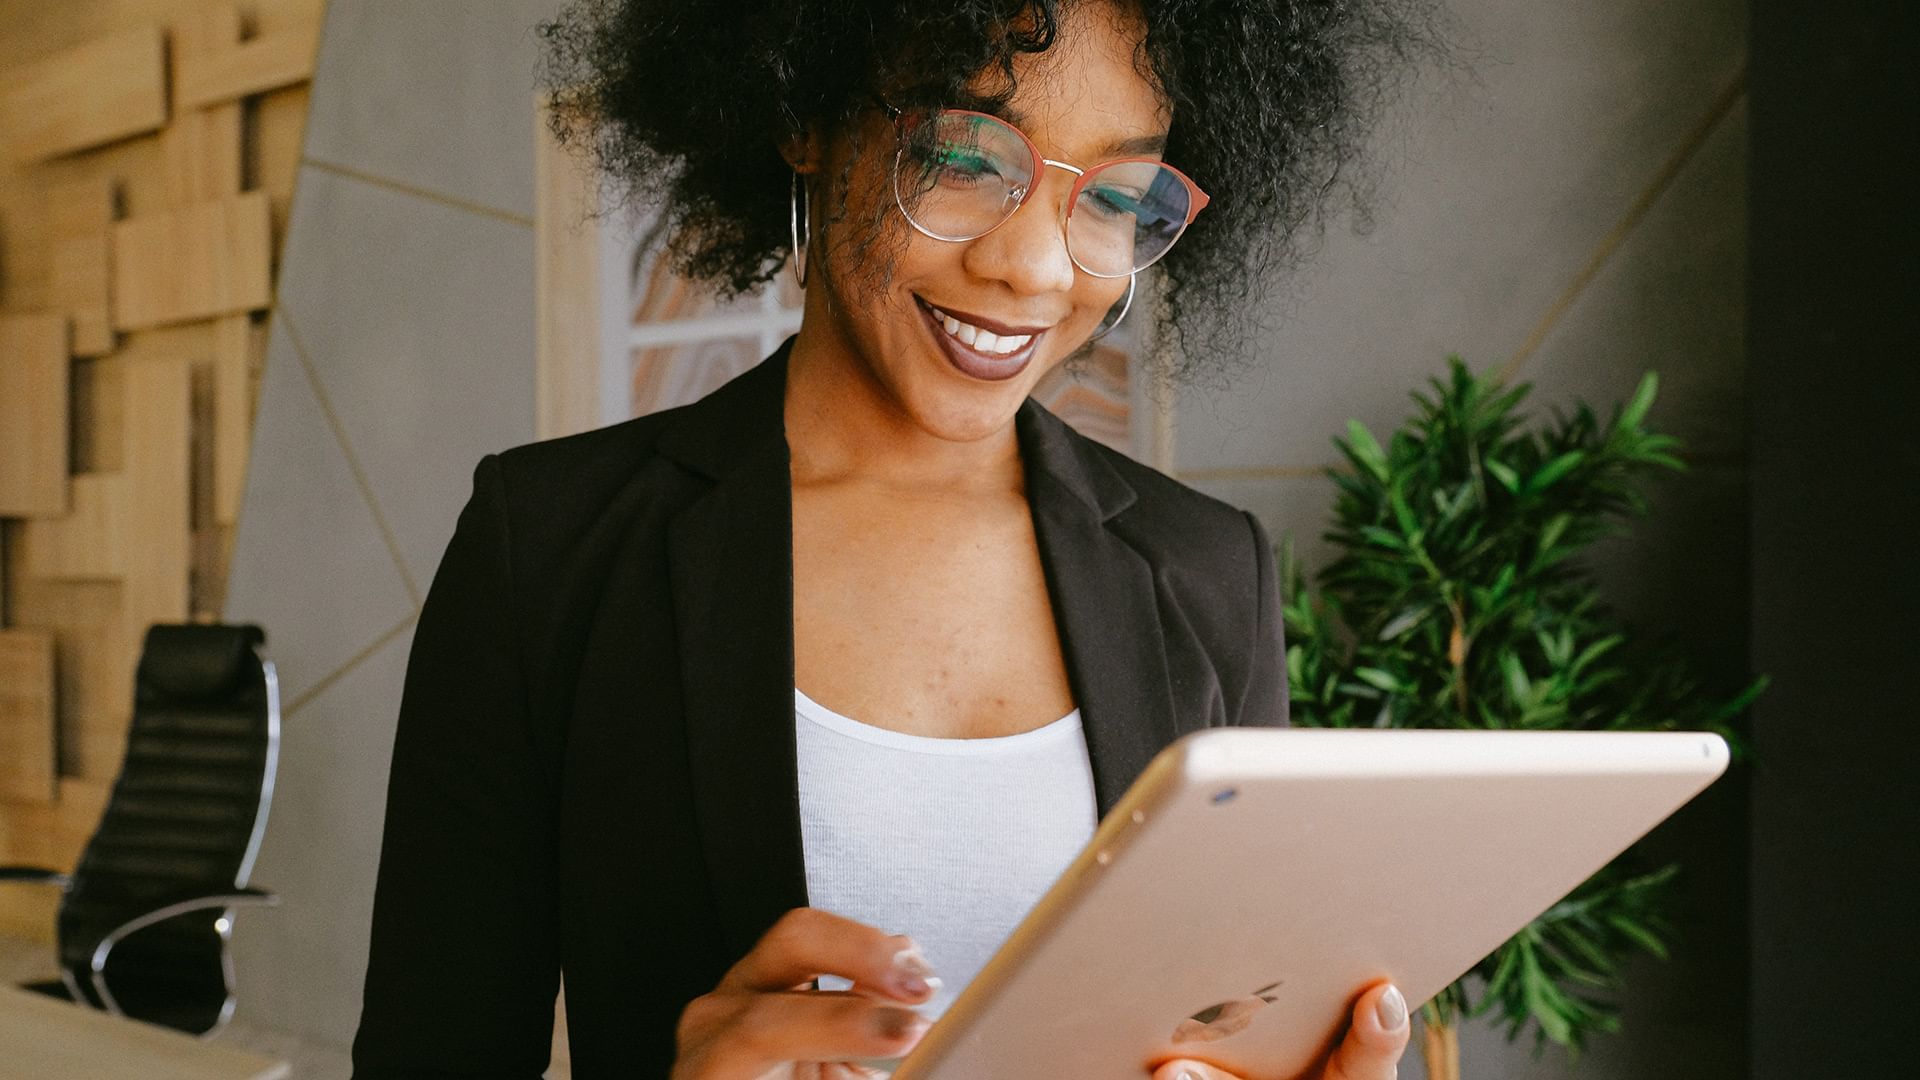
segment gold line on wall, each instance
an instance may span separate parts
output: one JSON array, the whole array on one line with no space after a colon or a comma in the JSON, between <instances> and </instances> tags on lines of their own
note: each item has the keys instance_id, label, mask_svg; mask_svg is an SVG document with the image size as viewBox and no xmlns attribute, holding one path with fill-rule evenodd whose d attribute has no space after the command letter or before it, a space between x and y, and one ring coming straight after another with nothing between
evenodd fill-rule
<instances>
[{"instance_id":1,"label":"gold line on wall","mask_svg":"<svg viewBox=\"0 0 1920 1080\"><path fill-rule=\"evenodd\" d=\"M282 707L283 719L291 717L325 690L373 655L415 622L418 617L417 606L416 609L345 661L338 667L319 679L311 686Z\"/></svg>"},{"instance_id":2,"label":"gold line on wall","mask_svg":"<svg viewBox=\"0 0 1920 1080\"><path fill-rule=\"evenodd\" d=\"M317 372L292 320L288 316L284 305L276 304L275 316L285 328L290 342L317 403L336 439L356 484L359 488L415 608L422 604L422 596L404 560L394 532L381 509L368 478L351 444L346 432L321 383Z\"/></svg>"},{"instance_id":3,"label":"gold line on wall","mask_svg":"<svg viewBox=\"0 0 1920 1080\"><path fill-rule=\"evenodd\" d=\"M1675 150L1600 242L1580 271L1550 306L1500 372L1501 382L1512 380L1617 251L1746 93L1747 69L1744 63Z\"/></svg>"},{"instance_id":4,"label":"gold line on wall","mask_svg":"<svg viewBox=\"0 0 1920 1080\"><path fill-rule=\"evenodd\" d=\"M449 195L434 190L304 155L302 164L319 170L406 195L532 229L536 224L532 217Z\"/></svg>"}]
</instances>

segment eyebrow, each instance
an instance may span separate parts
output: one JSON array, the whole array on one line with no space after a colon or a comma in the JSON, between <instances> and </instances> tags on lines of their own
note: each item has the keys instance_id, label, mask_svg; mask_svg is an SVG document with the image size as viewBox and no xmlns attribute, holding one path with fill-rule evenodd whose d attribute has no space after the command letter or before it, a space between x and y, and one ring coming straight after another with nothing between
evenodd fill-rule
<instances>
[{"instance_id":1,"label":"eyebrow","mask_svg":"<svg viewBox=\"0 0 1920 1080\"><path fill-rule=\"evenodd\" d=\"M1158 156L1164 153L1168 141L1165 133L1125 137L1111 141L1101 148L1092 160L1099 161L1138 156ZM987 99L974 98L961 100L960 107L997 116L1023 130L1028 128L1028 118L1007 104Z\"/></svg>"}]
</instances>

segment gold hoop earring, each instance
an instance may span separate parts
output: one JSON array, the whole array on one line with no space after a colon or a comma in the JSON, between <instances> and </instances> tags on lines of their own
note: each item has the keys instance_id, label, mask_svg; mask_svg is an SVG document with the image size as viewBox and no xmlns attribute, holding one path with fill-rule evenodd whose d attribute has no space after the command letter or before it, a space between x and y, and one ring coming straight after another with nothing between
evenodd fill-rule
<instances>
[{"instance_id":1,"label":"gold hoop earring","mask_svg":"<svg viewBox=\"0 0 1920 1080\"><path fill-rule=\"evenodd\" d=\"M791 270L798 286L804 290L806 283L806 268L807 246L810 241L810 219L807 223L807 238L803 241L801 223L805 215L802 208L806 201L804 196L805 184L797 171L790 175L790 204Z\"/></svg>"}]
</instances>

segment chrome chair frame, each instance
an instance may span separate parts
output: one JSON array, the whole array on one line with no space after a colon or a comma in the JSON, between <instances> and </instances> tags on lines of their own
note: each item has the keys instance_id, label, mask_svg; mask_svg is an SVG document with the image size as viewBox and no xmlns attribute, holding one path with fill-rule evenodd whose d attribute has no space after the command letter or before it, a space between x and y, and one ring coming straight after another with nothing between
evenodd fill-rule
<instances>
[{"instance_id":1,"label":"chrome chair frame","mask_svg":"<svg viewBox=\"0 0 1920 1080\"><path fill-rule=\"evenodd\" d=\"M271 660L261 659L266 689L268 734L265 765L255 821L231 892L178 899L127 921L103 937L90 956L88 979L108 1012L121 1017L126 1015L106 985L105 970L111 951L123 940L137 931L182 914L218 907L223 911L215 926L221 941L221 966L226 996L215 1024L198 1037L211 1039L231 1021L237 1003L234 971L230 947L233 909L242 906L274 907L281 903L276 894L247 885L262 843L275 787L281 734L281 713L276 668ZM47 869L22 866L0 866L0 884L16 883L49 886L60 889L63 901L73 884L70 874ZM62 963L60 977L73 1001L86 1006L89 1002L72 969Z\"/></svg>"}]
</instances>

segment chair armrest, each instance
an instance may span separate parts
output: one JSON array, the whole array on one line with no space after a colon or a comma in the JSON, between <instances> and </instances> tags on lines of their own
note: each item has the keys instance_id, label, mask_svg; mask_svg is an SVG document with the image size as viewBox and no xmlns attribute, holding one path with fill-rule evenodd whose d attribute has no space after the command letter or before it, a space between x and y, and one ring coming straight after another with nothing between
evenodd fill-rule
<instances>
[{"instance_id":1,"label":"chair armrest","mask_svg":"<svg viewBox=\"0 0 1920 1080\"><path fill-rule=\"evenodd\" d=\"M278 895L263 889L247 887L237 887L225 893L188 897L173 901L126 922L106 935L95 949L90 962L91 980L102 1002L111 1014L125 1015L105 984L104 970L111 950L124 938L146 927L176 916L199 910L245 906L273 907L281 904Z\"/></svg>"},{"instance_id":2,"label":"chair armrest","mask_svg":"<svg viewBox=\"0 0 1920 1080\"><path fill-rule=\"evenodd\" d=\"M65 889L70 883L69 875L49 869L17 865L0 866L0 883L40 884Z\"/></svg>"}]
</instances>

